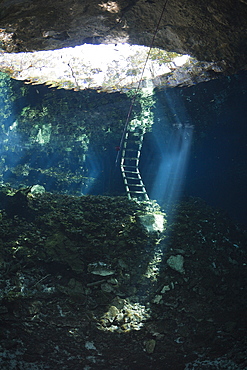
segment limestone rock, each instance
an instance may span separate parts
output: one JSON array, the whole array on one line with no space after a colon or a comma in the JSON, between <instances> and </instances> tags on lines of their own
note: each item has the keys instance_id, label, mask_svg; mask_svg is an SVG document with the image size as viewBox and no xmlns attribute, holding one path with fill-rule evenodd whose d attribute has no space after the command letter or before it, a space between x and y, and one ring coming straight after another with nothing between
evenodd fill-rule
<instances>
[{"instance_id":1,"label":"limestone rock","mask_svg":"<svg viewBox=\"0 0 247 370\"><path fill-rule=\"evenodd\" d=\"M177 255L175 256L173 255L168 258L167 263L172 269L177 271L183 274L185 272L184 267L184 257L181 255Z\"/></svg>"},{"instance_id":2,"label":"limestone rock","mask_svg":"<svg viewBox=\"0 0 247 370\"><path fill-rule=\"evenodd\" d=\"M41 50L49 50L80 45L87 43L91 44L128 42L129 43L149 46L152 39L164 6L164 0L147 1L143 0L135 1L126 0L102 2L95 0L69 0L65 2L58 0L41 0L37 2L29 0L2 1L0 16L0 39L3 50L10 52ZM246 44L247 8L244 1L228 0L213 0L208 3L191 0L169 0L159 26L153 45L167 50L192 55L199 60L216 61L225 61L227 70L235 71L246 68Z\"/></svg>"},{"instance_id":3,"label":"limestone rock","mask_svg":"<svg viewBox=\"0 0 247 370\"><path fill-rule=\"evenodd\" d=\"M149 339L151 340L147 340L145 344L145 349L148 354L152 354L154 351L156 345L156 341L153 339Z\"/></svg>"},{"instance_id":4,"label":"limestone rock","mask_svg":"<svg viewBox=\"0 0 247 370\"><path fill-rule=\"evenodd\" d=\"M148 213L144 215L140 215L139 217L142 224L147 231L148 232L155 232L160 231L158 232L163 232L164 228L164 218L163 214Z\"/></svg>"}]
</instances>

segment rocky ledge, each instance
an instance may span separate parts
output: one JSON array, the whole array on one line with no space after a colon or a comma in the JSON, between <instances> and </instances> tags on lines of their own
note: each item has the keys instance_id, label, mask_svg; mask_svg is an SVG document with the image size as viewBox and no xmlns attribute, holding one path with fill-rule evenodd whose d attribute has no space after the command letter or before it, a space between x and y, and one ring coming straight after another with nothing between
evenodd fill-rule
<instances>
[{"instance_id":1,"label":"rocky ledge","mask_svg":"<svg viewBox=\"0 0 247 370\"><path fill-rule=\"evenodd\" d=\"M139 204L124 197L83 196L79 197L52 194L23 189L17 191L2 186L0 195L2 207L0 218L1 307L0 311L1 327L0 335L1 339L0 361L1 369L11 370L18 369L119 369L123 370L152 369L185 370L200 369L227 369L240 370L246 368L246 250L246 235L239 227L231 223L224 215L209 207L198 198L190 198L182 202L164 223L164 231L148 231L139 220L147 208L156 214L161 212L155 205Z\"/></svg>"}]
</instances>

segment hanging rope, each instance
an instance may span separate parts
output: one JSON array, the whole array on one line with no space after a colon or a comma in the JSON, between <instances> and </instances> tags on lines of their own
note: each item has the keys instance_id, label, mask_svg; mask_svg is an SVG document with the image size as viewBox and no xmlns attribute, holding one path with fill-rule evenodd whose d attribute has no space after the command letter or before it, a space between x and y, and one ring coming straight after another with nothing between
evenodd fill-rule
<instances>
[{"instance_id":1,"label":"hanging rope","mask_svg":"<svg viewBox=\"0 0 247 370\"><path fill-rule=\"evenodd\" d=\"M115 166L117 166L117 165L122 148L124 140L125 135L127 130L134 104L138 93L140 89L141 84L146 66L150 56L151 51L153 47L154 41L160 25L161 21L167 5L168 1L169 0L166 0L163 7L161 14L154 33L145 62L142 71L141 76L139 80L138 86L136 88L133 98L132 98L130 106L126 120L123 132L120 143L118 147L118 151L115 162Z\"/></svg>"}]
</instances>

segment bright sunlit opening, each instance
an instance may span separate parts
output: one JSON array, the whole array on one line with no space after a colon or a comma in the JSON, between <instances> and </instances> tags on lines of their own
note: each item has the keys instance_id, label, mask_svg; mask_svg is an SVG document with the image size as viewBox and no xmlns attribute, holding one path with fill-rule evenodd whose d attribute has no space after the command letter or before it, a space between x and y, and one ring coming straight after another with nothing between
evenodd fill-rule
<instances>
[{"instance_id":1,"label":"bright sunlit opening","mask_svg":"<svg viewBox=\"0 0 247 370\"><path fill-rule=\"evenodd\" d=\"M90 88L95 89L100 89L106 91L124 91L128 89L136 87L140 80L150 80L173 72L191 59L188 55L182 55L172 52L168 52L156 48L152 48L144 72L143 70L150 48L145 46L135 45L131 45L127 42L112 44L86 44L78 46L54 50L16 53L6 53L0 54L0 62L2 70L11 68L12 77L19 80L29 81L33 84L46 84L52 87L81 90ZM101 5L114 8L114 2L108 2Z\"/></svg>"},{"instance_id":2,"label":"bright sunlit opening","mask_svg":"<svg viewBox=\"0 0 247 370\"><path fill-rule=\"evenodd\" d=\"M184 55L176 57L173 59L173 63L178 67L182 66L183 65L189 61L190 57L189 55Z\"/></svg>"}]
</instances>

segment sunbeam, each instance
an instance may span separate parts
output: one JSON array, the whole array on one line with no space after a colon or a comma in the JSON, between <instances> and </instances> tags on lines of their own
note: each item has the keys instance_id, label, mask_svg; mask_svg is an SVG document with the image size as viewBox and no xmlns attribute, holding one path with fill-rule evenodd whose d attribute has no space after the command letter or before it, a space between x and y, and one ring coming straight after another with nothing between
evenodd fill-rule
<instances>
[{"instance_id":1,"label":"sunbeam","mask_svg":"<svg viewBox=\"0 0 247 370\"><path fill-rule=\"evenodd\" d=\"M155 138L160 151L161 160L159 166L153 185L151 193L151 198L157 200L160 205L166 205L168 211L172 204L178 200L182 187L190 150L191 141L192 139L193 127L189 125L181 125L176 126L170 136L168 145L161 152L162 140L162 136L156 136Z\"/></svg>"},{"instance_id":2,"label":"sunbeam","mask_svg":"<svg viewBox=\"0 0 247 370\"><path fill-rule=\"evenodd\" d=\"M102 172L103 165L100 157L95 151L91 149L91 151L89 148L89 151L86 157L86 161L87 175L84 179L81 191L81 193L85 195L94 193L96 186L97 181L99 177Z\"/></svg>"},{"instance_id":3,"label":"sunbeam","mask_svg":"<svg viewBox=\"0 0 247 370\"><path fill-rule=\"evenodd\" d=\"M9 168L16 167L20 163L22 156L22 150L23 150L20 136L17 130L18 125L16 121L13 122L13 117L9 117L5 124L2 125L0 131L0 141L1 173L1 179L7 182L11 173Z\"/></svg>"},{"instance_id":4,"label":"sunbeam","mask_svg":"<svg viewBox=\"0 0 247 370\"><path fill-rule=\"evenodd\" d=\"M177 202L180 196L182 190L185 177L186 169L188 162L193 134L193 125L189 124L189 119L187 113L182 104L179 104L179 111L178 113L174 107L174 98L177 99L167 94L165 97L171 113L175 120L172 124L168 124L169 129L165 133L157 127L152 132L155 145L159 160L157 167L156 174L153 180L151 190L150 192L151 198L157 200L160 205L168 212L173 204Z\"/></svg>"}]
</instances>

